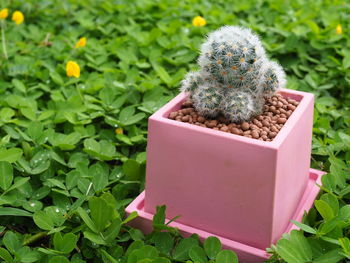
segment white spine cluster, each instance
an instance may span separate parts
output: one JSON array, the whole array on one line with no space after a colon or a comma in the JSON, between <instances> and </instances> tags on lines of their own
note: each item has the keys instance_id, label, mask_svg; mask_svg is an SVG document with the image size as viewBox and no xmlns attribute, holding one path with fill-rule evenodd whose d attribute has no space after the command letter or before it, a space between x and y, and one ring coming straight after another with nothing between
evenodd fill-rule
<instances>
[{"instance_id":1,"label":"white spine cluster","mask_svg":"<svg viewBox=\"0 0 350 263\"><path fill-rule=\"evenodd\" d=\"M249 29L235 26L225 26L209 34L206 42L201 46L201 52L198 63L201 68L199 72L192 72L188 73L182 83L181 90L189 93L194 102L195 107L200 114L210 117L216 117L220 112L230 120L236 122L246 121L258 114L262 112L264 97L268 97L274 94L276 90L285 86L286 82L285 74L281 66L276 63L269 60L262 45L258 36Z\"/></svg>"}]
</instances>

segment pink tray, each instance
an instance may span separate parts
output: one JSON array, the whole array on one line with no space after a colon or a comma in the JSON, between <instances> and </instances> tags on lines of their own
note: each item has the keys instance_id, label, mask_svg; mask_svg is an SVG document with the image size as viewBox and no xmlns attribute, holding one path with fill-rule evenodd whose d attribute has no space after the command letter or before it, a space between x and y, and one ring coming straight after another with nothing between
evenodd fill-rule
<instances>
[{"instance_id":1,"label":"pink tray","mask_svg":"<svg viewBox=\"0 0 350 263\"><path fill-rule=\"evenodd\" d=\"M175 222L171 222L170 226L178 228L184 237L189 236L194 233L198 234L201 240L203 240L210 236L215 236L220 239L224 249L230 249L236 252L239 258L239 263L260 263L269 258L269 254L264 250L253 247L219 236L210 233L197 228L194 226L189 226ZM308 211L313 205L313 203L318 194L320 189L317 185L321 185L321 176L325 173L314 169L310 169L308 184L301 200L291 220L301 221L305 211ZM132 226L141 230L145 233L150 233L152 230L152 224L153 214L144 211L144 204L145 190L126 208L126 213L129 214L134 211L137 211L139 217L133 220L129 224ZM294 229L299 229L292 223L290 223L284 232L287 233Z\"/></svg>"}]
</instances>

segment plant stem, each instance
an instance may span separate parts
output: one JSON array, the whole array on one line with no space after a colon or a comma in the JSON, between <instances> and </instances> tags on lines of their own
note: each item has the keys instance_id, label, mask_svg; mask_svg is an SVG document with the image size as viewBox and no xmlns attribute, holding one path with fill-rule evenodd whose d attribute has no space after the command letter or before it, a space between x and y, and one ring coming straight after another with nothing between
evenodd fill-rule
<instances>
[{"instance_id":1,"label":"plant stem","mask_svg":"<svg viewBox=\"0 0 350 263\"><path fill-rule=\"evenodd\" d=\"M5 22L3 19L1 22L2 39L2 46L5 59L8 60L8 57L6 45L5 32Z\"/></svg>"},{"instance_id":2,"label":"plant stem","mask_svg":"<svg viewBox=\"0 0 350 263\"><path fill-rule=\"evenodd\" d=\"M23 242L23 246L27 246L32 244L41 239L42 239L42 238L47 236L47 232L40 232L30 237Z\"/></svg>"}]
</instances>

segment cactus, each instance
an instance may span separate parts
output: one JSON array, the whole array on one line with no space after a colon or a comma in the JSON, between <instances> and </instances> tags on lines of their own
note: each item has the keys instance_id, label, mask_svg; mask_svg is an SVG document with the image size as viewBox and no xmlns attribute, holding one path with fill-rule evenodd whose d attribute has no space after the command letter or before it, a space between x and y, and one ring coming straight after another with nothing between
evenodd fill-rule
<instances>
[{"instance_id":1,"label":"cactus","mask_svg":"<svg viewBox=\"0 0 350 263\"><path fill-rule=\"evenodd\" d=\"M203 116L214 118L220 114L224 116L229 120L233 122L238 122L247 121L256 115L261 114L264 102L264 98L272 96L278 88L283 88L286 83L285 74L280 65L269 60L259 39L250 29L234 26L225 26L209 34L207 41L203 43L198 61L200 68L199 72L191 72L186 75L181 85L181 90L189 93L190 98L193 100L196 110Z\"/></svg>"}]
</instances>

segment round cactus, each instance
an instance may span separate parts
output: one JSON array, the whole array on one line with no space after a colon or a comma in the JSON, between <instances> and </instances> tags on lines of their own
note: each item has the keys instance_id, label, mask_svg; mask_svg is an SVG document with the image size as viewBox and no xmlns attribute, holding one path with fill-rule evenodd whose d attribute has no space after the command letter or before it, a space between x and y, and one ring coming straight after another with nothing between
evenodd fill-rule
<instances>
[{"instance_id":1,"label":"round cactus","mask_svg":"<svg viewBox=\"0 0 350 263\"><path fill-rule=\"evenodd\" d=\"M209 117L214 117L220 112L230 120L236 122L247 121L252 117L262 112L264 98L273 95L278 88L284 87L286 83L284 70L277 63L269 61L267 57L264 49L257 35L253 33L250 29L234 26L225 26L209 34L206 42L202 45L198 63L201 68L199 72L192 72L188 74L182 82L181 90L188 92L198 112L203 115ZM221 98L223 103L217 104L211 104L212 98ZM206 100L204 94L211 98ZM203 92L199 91L203 88Z\"/></svg>"}]
</instances>

